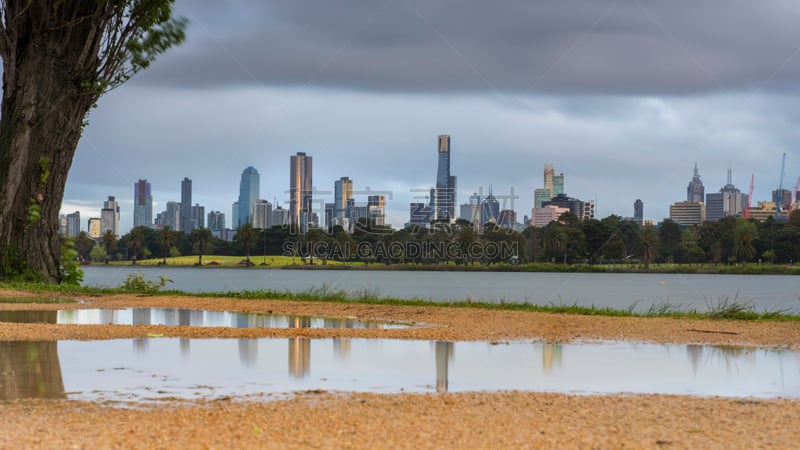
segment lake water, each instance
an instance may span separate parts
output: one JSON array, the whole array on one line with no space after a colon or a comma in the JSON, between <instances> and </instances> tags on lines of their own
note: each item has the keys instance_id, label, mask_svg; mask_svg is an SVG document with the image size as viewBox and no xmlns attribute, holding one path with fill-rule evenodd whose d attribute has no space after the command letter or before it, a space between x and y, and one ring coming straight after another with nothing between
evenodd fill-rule
<instances>
[{"instance_id":1,"label":"lake water","mask_svg":"<svg viewBox=\"0 0 800 450\"><path fill-rule=\"evenodd\" d=\"M619 342L565 344L537 342L448 342L366 339L145 339L125 340L38 342L0 342L0 400L37 397L140 402L172 398L192 399L289 393L317 389L333 391L390 393L409 392L450 392L514 390L584 394L647 393L739 397L800 397L800 353L791 351L694 345L662 345Z\"/></svg>"},{"instance_id":2,"label":"lake water","mask_svg":"<svg viewBox=\"0 0 800 450\"><path fill-rule=\"evenodd\" d=\"M129 273L142 270L148 279L156 280L164 274L175 282L166 288L192 292L221 292L266 289L281 291L306 291L324 286L334 290L344 289L355 293L367 291L394 298L440 301L465 300L492 302L526 302L543 305L552 304L570 304L625 309L635 304L637 310L645 310L654 303L668 302L702 310L723 300L752 301L758 311L800 310L800 276L768 275L618 274L568 273L441 272L332 270L289 270L214 268L194 268L87 266L84 270L84 285L114 287L121 285Z\"/></svg>"}]
</instances>

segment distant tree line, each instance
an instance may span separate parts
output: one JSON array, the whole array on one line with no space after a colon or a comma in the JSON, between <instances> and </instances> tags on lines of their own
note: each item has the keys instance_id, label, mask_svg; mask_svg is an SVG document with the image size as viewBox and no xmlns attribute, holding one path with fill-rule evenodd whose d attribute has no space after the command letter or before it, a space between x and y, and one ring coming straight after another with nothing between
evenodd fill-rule
<instances>
[{"instance_id":1,"label":"distant tree line","mask_svg":"<svg viewBox=\"0 0 800 450\"><path fill-rule=\"evenodd\" d=\"M770 218L763 222L731 217L684 228L669 219L657 226L642 226L614 215L601 219L580 220L569 212L544 227L529 227L520 232L488 224L480 234L470 222L460 219L453 222L433 222L430 227L411 226L400 230L378 225L361 218L351 234L338 225L328 230L313 228L301 234L293 226L277 226L262 230L246 225L239 229L232 242L214 238L208 229L198 229L188 234L164 228L159 230L139 226L117 240L111 232L95 241L82 232L74 241L80 259L84 261L137 260L159 257L166 264L166 258L182 255L196 255L200 265L204 254L240 256L250 265L250 256L282 255L296 257L299 263L326 263L330 261L355 261L386 264L435 264L450 263L472 265L480 264L545 262L561 264L638 264L646 266L656 263L693 264L726 264L753 262L788 264L800 260L800 211L794 211L786 222Z\"/></svg>"}]
</instances>

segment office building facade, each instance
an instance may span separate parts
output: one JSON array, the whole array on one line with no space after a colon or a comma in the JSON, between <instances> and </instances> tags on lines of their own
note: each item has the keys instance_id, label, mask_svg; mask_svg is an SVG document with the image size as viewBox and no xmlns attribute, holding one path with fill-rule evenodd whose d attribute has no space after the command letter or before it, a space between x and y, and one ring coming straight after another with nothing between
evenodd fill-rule
<instances>
[{"instance_id":1,"label":"office building facade","mask_svg":"<svg viewBox=\"0 0 800 450\"><path fill-rule=\"evenodd\" d=\"M114 196L108 196L108 200L104 202L101 212L101 236L110 231L115 236L119 237L119 230L120 208Z\"/></svg>"},{"instance_id":2,"label":"office building facade","mask_svg":"<svg viewBox=\"0 0 800 450\"><path fill-rule=\"evenodd\" d=\"M254 167L250 166L243 170L241 175L238 202L238 217L234 217L234 227L238 229L245 223L249 223L255 226L254 217L254 209L256 202L259 198L260 194L260 175Z\"/></svg>"},{"instance_id":3,"label":"office building facade","mask_svg":"<svg viewBox=\"0 0 800 450\"><path fill-rule=\"evenodd\" d=\"M188 234L195 228L192 218L192 180L185 176L181 183L181 188L180 215L178 221L181 228L173 228Z\"/></svg>"},{"instance_id":4,"label":"office building facade","mask_svg":"<svg viewBox=\"0 0 800 450\"><path fill-rule=\"evenodd\" d=\"M153 201L151 193L151 184L145 179L139 179L137 183L134 184L134 207L133 224L134 228L142 226L148 227L152 227L153 223Z\"/></svg>"},{"instance_id":5,"label":"office building facade","mask_svg":"<svg viewBox=\"0 0 800 450\"><path fill-rule=\"evenodd\" d=\"M670 219L680 225L699 225L706 220L706 205L702 202L694 202L686 201L673 203L670 207Z\"/></svg>"},{"instance_id":6,"label":"office building facade","mask_svg":"<svg viewBox=\"0 0 800 450\"><path fill-rule=\"evenodd\" d=\"M290 219L290 223L298 226L298 230L302 232L306 231L308 227L312 212L313 158L307 155L303 152L298 152L296 155L290 156L290 203L289 207Z\"/></svg>"},{"instance_id":7,"label":"office building facade","mask_svg":"<svg viewBox=\"0 0 800 450\"><path fill-rule=\"evenodd\" d=\"M643 202L641 199L637 199L634 203L634 213L633 217L634 221L640 225L644 224L643 223Z\"/></svg>"},{"instance_id":8,"label":"office building facade","mask_svg":"<svg viewBox=\"0 0 800 450\"><path fill-rule=\"evenodd\" d=\"M456 177L450 174L450 135L438 135L438 160L435 192L432 199L432 203L435 219L442 219L453 220L457 217L455 216L456 194Z\"/></svg>"},{"instance_id":9,"label":"office building facade","mask_svg":"<svg viewBox=\"0 0 800 450\"><path fill-rule=\"evenodd\" d=\"M259 199L255 201L253 209L253 219L252 223L254 228L261 229L266 229L271 227L272 223L272 205L268 200Z\"/></svg>"},{"instance_id":10,"label":"office building facade","mask_svg":"<svg viewBox=\"0 0 800 450\"><path fill-rule=\"evenodd\" d=\"M346 228L345 219L349 217L347 209L353 198L353 181L347 177L342 177L334 182L333 224L343 226Z\"/></svg>"}]
</instances>

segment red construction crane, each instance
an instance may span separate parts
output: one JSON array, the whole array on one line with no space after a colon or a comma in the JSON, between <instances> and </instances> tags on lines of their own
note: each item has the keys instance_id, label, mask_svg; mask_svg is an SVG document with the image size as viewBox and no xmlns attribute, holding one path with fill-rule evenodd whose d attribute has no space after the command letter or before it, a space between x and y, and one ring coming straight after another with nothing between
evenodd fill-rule
<instances>
[{"instance_id":1,"label":"red construction crane","mask_svg":"<svg viewBox=\"0 0 800 450\"><path fill-rule=\"evenodd\" d=\"M746 207L745 208L743 214L744 219L748 219L750 215L750 210L752 202L752 198L754 189L754 174L752 174L751 177L751 181L750 185L748 198Z\"/></svg>"}]
</instances>

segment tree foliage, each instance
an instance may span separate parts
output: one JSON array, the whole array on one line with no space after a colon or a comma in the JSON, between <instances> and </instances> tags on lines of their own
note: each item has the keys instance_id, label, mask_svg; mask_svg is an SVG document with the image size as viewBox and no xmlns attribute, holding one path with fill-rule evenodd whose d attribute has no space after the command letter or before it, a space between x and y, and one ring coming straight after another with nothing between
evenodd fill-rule
<instances>
[{"instance_id":1,"label":"tree foliage","mask_svg":"<svg viewBox=\"0 0 800 450\"><path fill-rule=\"evenodd\" d=\"M104 93L121 85L137 72L149 66L157 56L184 39L185 20L172 17L173 0L2 0L0 4L0 56L3 61L3 93L0 117L0 279L20 277L56 282L64 280L62 253L57 232L59 212L69 169L89 111Z\"/></svg>"}]
</instances>

